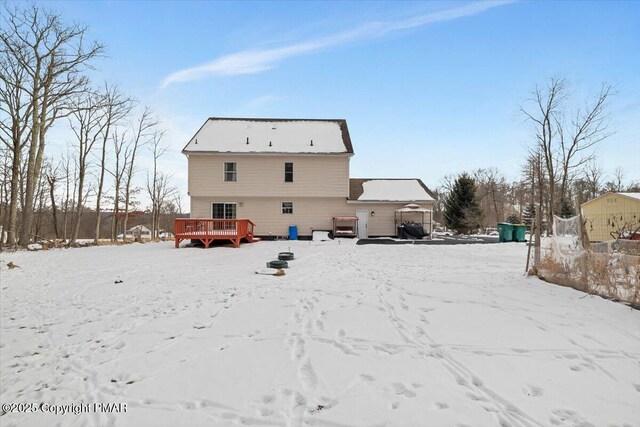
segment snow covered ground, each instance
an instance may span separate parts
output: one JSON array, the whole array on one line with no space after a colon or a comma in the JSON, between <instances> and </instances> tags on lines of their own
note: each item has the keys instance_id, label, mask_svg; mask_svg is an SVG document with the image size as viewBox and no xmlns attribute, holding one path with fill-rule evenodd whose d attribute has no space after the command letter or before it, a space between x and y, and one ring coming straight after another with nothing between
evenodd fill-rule
<instances>
[{"instance_id":1,"label":"snow covered ground","mask_svg":"<svg viewBox=\"0 0 640 427\"><path fill-rule=\"evenodd\" d=\"M261 242L236 248L172 248L172 242L1 254L0 402L55 405L125 403L127 412L111 413L90 407L88 414L6 413L0 417L1 426L225 426L230 425L297 426L640 426L640 313L625 306L523 276L526 248L524 244L434 246L426 245L356 245L352 239L340 242ZM256 275L255 271L289 248L296 257L283 277ZM10 260L20 268L7 269Z\"/></svg>"}]
</instances>

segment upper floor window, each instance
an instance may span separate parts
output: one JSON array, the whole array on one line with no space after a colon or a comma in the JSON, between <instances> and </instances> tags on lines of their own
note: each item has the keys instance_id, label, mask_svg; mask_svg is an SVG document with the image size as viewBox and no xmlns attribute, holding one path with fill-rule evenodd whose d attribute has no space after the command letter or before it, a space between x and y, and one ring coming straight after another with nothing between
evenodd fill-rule
<instances>
[{"instance_id":1,"label":"upper floor window","mask_svg":"<svg viewBox=\"0 0 640 427\"><path fill-rule=\"evenodd\" d=\"M237 166L235 162L225 162L224 165L224 181L237 181Z\"/></svg>"},{"instance_id":2,"label":"upper floor window","mask_svg":"<svg viewBox=\"0 0 640 427\"><path fill-rule=\"evenodd\" d=\"M293 163L285 163L285 182L293 182Z\"/></svg>"}]
</instances>

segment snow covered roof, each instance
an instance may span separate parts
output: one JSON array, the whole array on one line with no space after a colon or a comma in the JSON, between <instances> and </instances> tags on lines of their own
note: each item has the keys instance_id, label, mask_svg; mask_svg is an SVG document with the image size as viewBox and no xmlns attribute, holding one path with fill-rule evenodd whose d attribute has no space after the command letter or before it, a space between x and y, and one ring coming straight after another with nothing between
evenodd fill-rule
<instances>
[{"instance_id":1,"label":"snow covered roof","mask_svg":"<svg viewBox=\"0 0 640 427\"><path fill-rule=\"evenodd\" d=\"M381 201L385 202L390 201L432 201L436 199L431 192L420 179L350 179L350 200L365 201Z\"/></svg>"},{"instance_id":2,"label":"snow covered roof","mask_svg":"<svg viewBox=\"0 0 640 427\"><path fill-rule=\"evenodd\" d=\"M188 143L183 150L184 154L201 152L216 153L306 153L328 154L345 153L353 154L353 150L347 126L346 121L341 119L330 120L312 119L269 119L247 118L209 118Z\"/></svg>"},{"instance_id":3,"label":"snow covered roof","mask_svg":"<svg viewBox=\"0 0 640 427\"><path fill-rule=\"evenodd\" d=\"M633 198L638 199L640 200L640 192L619 192L621 193L616 193L618 194L629 197Z\"/></svg>"},{"instance_id":4,"label":"snow covered roof","mask_svg":"<svg viewBox=\"0 0 640 427\"><path fill-rule=\"evenodd\" d=\"M431 210L423 208L421 206L414 204L409 204L399 209L394 210L396 211L394 212L400 213L419 212L424 213L428 212L432 212Z\"/></svg>"}]
</instances>

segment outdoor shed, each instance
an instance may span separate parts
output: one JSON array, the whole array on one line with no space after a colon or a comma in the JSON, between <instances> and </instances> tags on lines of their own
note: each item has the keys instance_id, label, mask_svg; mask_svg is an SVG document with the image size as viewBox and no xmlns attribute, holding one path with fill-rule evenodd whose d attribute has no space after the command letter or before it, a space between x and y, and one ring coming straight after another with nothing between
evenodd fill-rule
<instances>
[{"instance_id":1,"label":"outdoor shed","mask_svg":"<svg viewBox=\"0 0 640 427\"><path fill-rule=\"evenodd\" d=\"M594 242L612 240L622 233L636 231L640 228L640 192L622 192L618 193L608 192L581 205L581 210L589 240Z\"/></svg>"}]
</instances>

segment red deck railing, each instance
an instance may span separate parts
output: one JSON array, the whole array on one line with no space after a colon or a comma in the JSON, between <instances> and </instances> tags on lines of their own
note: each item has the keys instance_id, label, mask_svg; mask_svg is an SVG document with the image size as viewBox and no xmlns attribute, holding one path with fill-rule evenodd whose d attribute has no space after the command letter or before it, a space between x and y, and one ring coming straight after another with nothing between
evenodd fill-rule
<instances>
[{"instance_id":1,"label":"red deck railing","mask_svg":"<svg viewBox=\"0 0 640 427\"><path fill-rule=\"evenodd\" d=\"M248 219L221 219L199 218L192 218L186 219L183 218L174 220L174 229L175 247L178 248L181 241L189 239L194 240L201 240L207 249L214 240L231 240L235 247L239 247L241 239L245 239L249 242L253 242L255 224Z\"/></svg>"}]
</instances>

